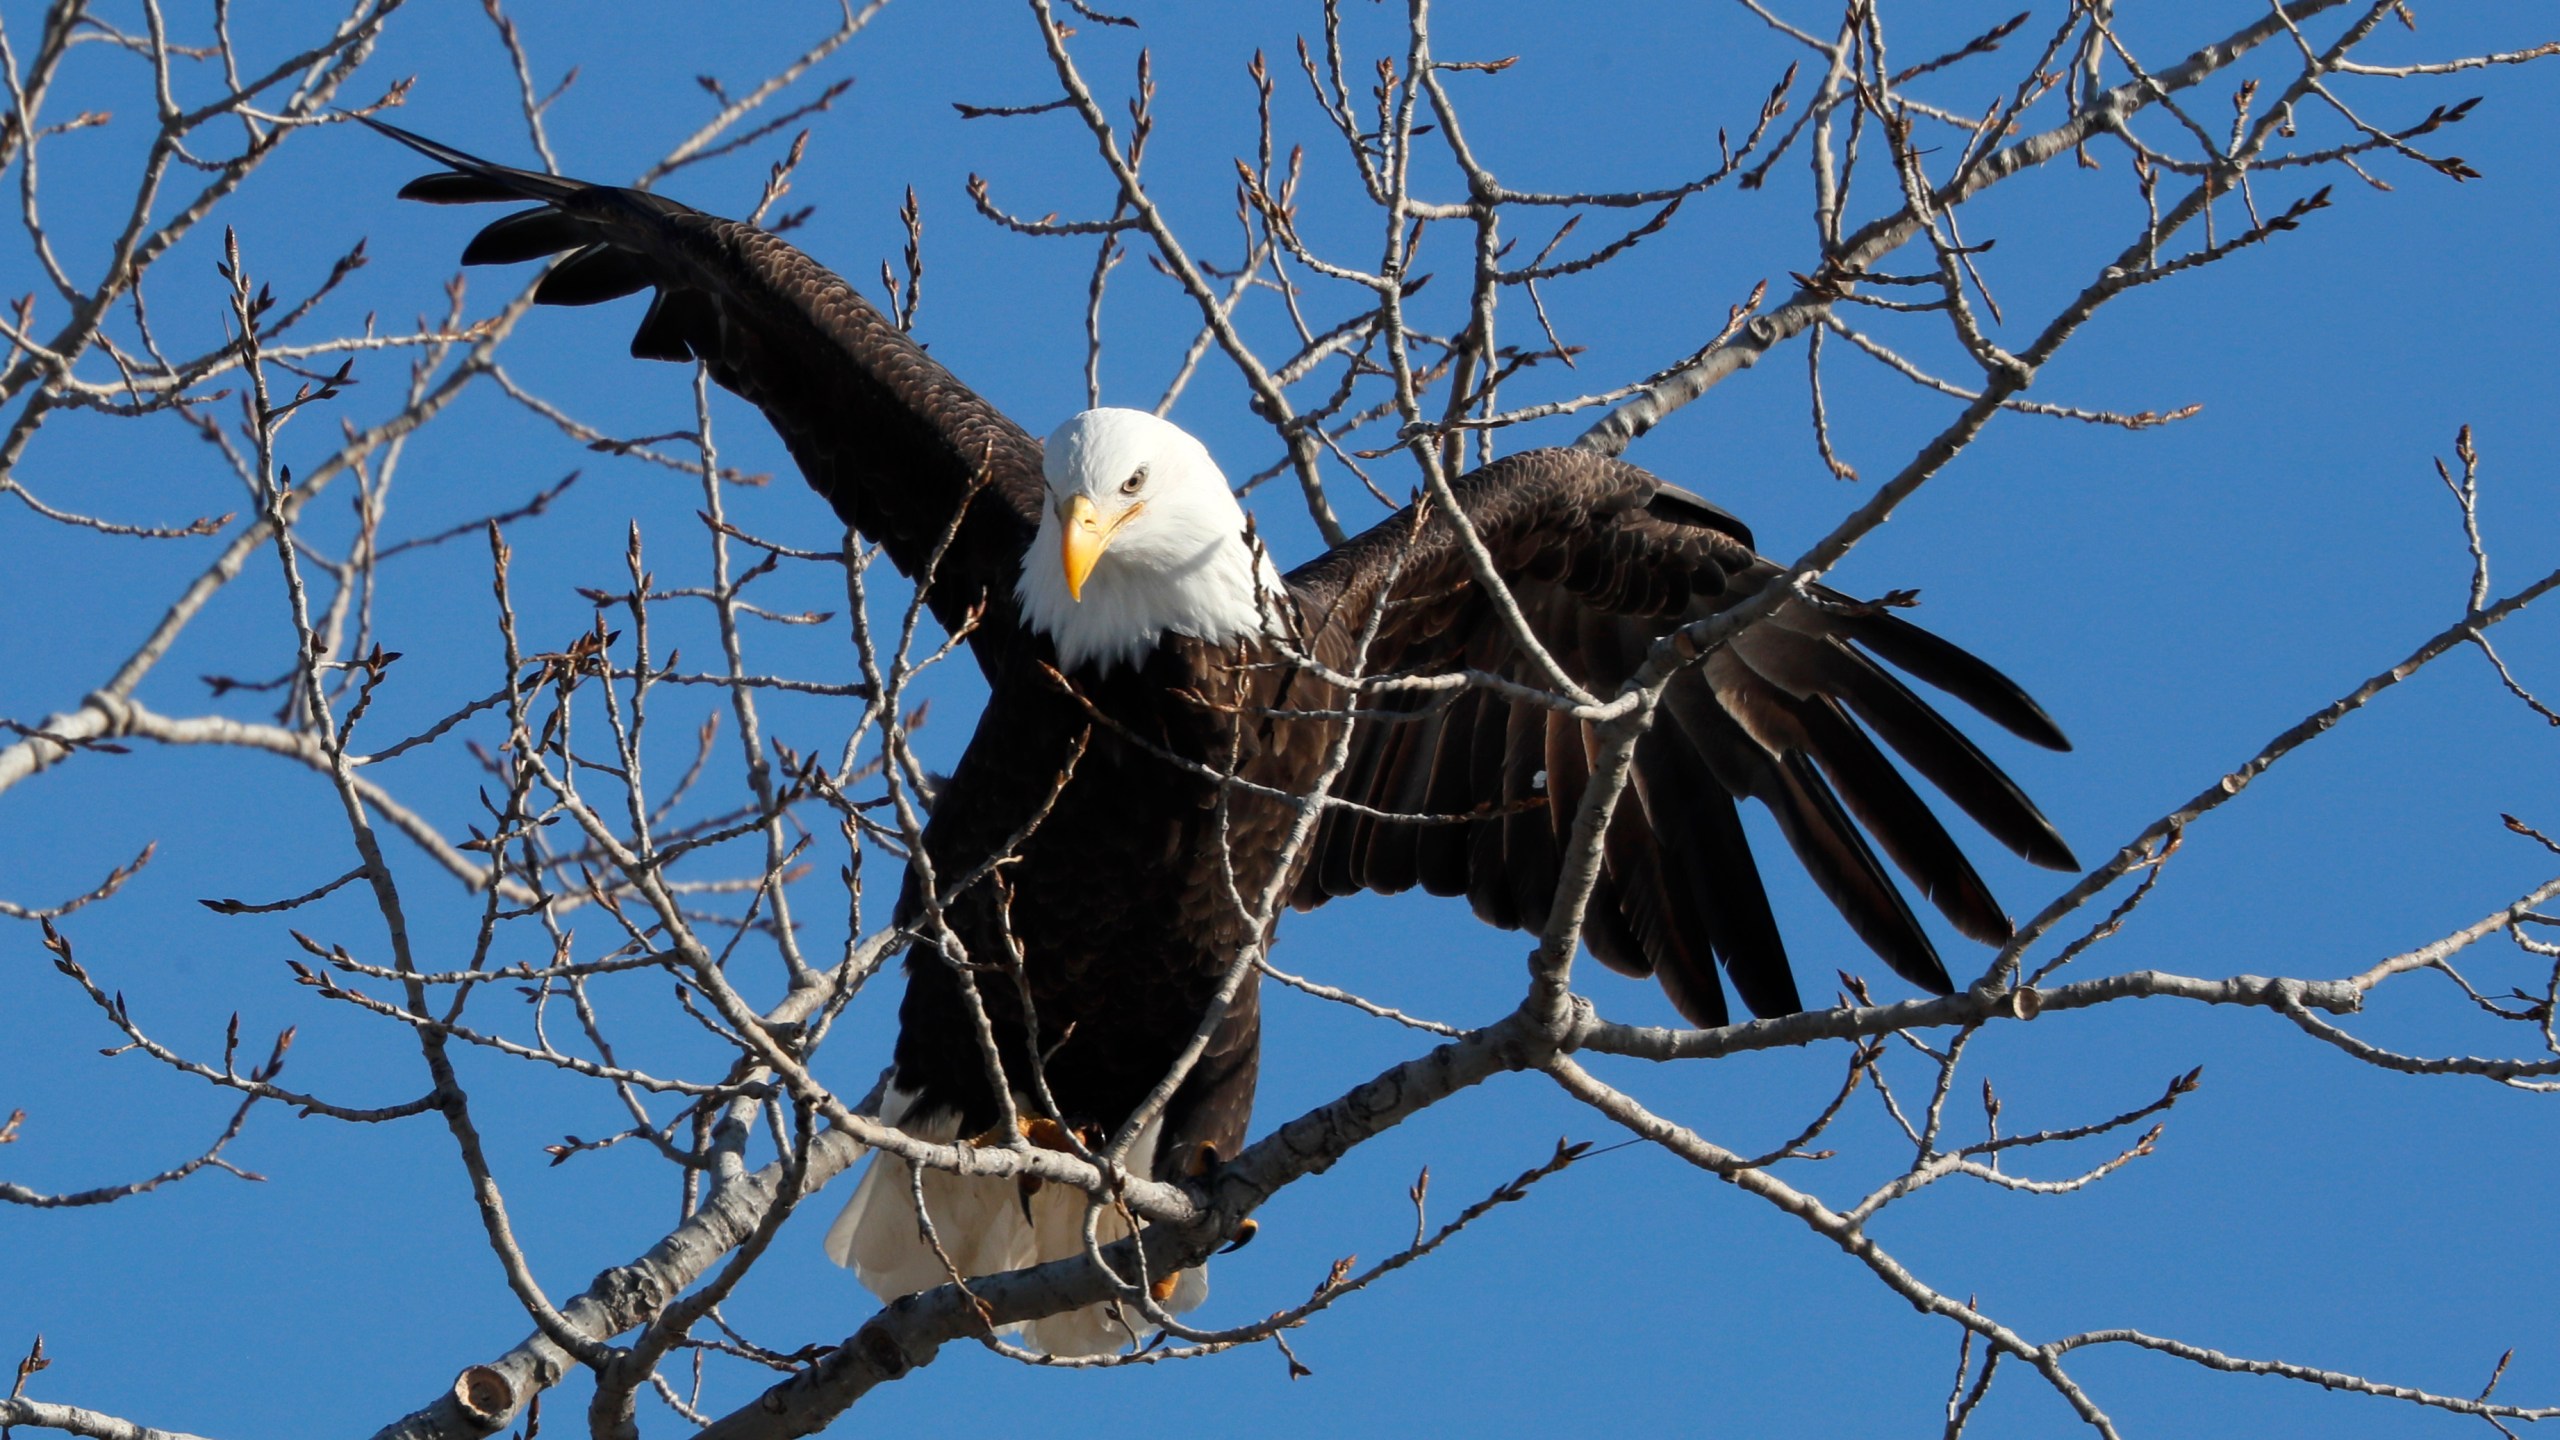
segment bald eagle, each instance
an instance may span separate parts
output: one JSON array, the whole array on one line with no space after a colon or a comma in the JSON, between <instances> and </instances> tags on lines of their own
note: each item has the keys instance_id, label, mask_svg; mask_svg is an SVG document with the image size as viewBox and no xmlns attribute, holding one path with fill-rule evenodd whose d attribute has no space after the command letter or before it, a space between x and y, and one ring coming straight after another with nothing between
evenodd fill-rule
<instances>
[{"instance_id":1,"label":"bald eagle","mask_svg":"<svg viewBox=\"0 0 2560 1440\"><path fill-rule=\"evenodd\" d=\"M1540 687L1543 675L1478 577L1448 513L1421 504L1283 575L1252 540L1230 483L1198 440L1149 413L1094 409L1037 440L939 364L838 277L771 233L648 193L498 166L389 126L377 126L446 166L400 192L433 203L533 201L469 241L466 265L564 257L538 283L537 302L577 306L653 292L629 347L635 357L694 362L767 415L818 494L911 578L942 625L966 636L992 692L965 753L932 802L924 855L944 887L1012 844L1005 880L941 895L952 956L930 926L915 931L882 1120L936 1142L984 1135L1002 1115L956 959L984 974L1018 943L1023 983L977 983L1017 1115L1108 1136L1134 1116L1199 1030L1239 959L1270 938L1247 912L1273 886L1299 909L1364 890L1461 896L1492 926L1536 930L1546 923L1597 739L1582 720L1491 687L1352 694L1343 675L1481 672ZM1992 836L2032 863L2076 868L2058 832L1988 757L1885 667L1919 678L2035 745L2067 750L2061 731L2018 686L1980 659L1880 608L1790 601L1670 682L1609 827L1583 940L1602 964L1657 981L1690 1023L1726 1023L1725 979L1753 1015L1786 1015L1802 1004L1736 805L1756 799L1847 923L1901 977L1931 994L1950 991L1949 975L1868 836L1965 937L1998 944L2012 925L1964 854L1875 740L1881 739ZM1501 459L1455 481L1453 491L1538 642L1579 685L1611 694L1670 629L1747 601L1784 576L1729 513L1632 465L1590 452L1542 449ZM878 1157L825 1243L882 1298L989 1273L1077 1253L1084 1198L932 1172ZM1174 1180L1238 1152L1258 1072L1259 994L1247 974L1184 1079L1126 1152L1132 1170ZM1150 1333L1113 1306L1033 1321L1027 1341L1056 1354L1107 1352ZM1330 760L1335 798L1283 875L1284 837ZM1176 1312L1206 1295L1197 1268L1158 1286ZM898 918L923 918L922 867L910 867ZM919 1193L944 1254L919 1239Z\"/></svg>"}]
</instances>

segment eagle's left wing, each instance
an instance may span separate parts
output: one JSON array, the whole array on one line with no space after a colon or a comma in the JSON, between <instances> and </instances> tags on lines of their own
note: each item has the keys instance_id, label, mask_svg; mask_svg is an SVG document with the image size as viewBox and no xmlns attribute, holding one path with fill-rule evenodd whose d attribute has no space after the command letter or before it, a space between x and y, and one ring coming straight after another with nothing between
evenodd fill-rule
<instances>
[{"instance_id":1,"label":"eagle's left wing","mask_svg":"<svg viewBox=\"0 0 2560 1440\"><path fill-rule=\"evenodd\" d=\"M1868 842L1868 835L1961 933L1989 944L2007 939L2011 924L1950 834L1870 736L1879 737L1997 839L2040 866L2077 868L2059 834L2000 768L1878 661L1944 690L2030 742L2067 750L2063 734L2013 682L1977 658L1882 609L1789 602L1671 682L1605 838L1604 867L1586 919L1585 942L1598 959L1626 973L1657 976L1682 1015L1703 1026L1727 1019L1717 961L1754 1015L1788 1014L1802 1006L1735 802L1765 803L1798 857L1851 926L1902 977L1935 994L1950 989L1946 968ZM1361 707L1404 712L1399 720L1363 720L1333 793L1374 810L1425 817L1408 823L1337 808L1326 815L1292 900L1302 909L1363 889L1466 895L1479 917L1504 928L1542 928L1599 740L1593 727L1554 710L1473 688L1364 698ZM1612 694L1670 629L1747 601L1780 576L1735 518L1629 464L1577 451L1549 450L1513 455L1462 478L1453 487L1536 636L1571 678L1602 697ZM1383 604L1368 673L1479 670L1543 689L1540 674L1474 578L1447 518L1405 511L1289 577L1310 649L1337 669L1350 664L1366 621Z\"/></svg>"}]
</instances>

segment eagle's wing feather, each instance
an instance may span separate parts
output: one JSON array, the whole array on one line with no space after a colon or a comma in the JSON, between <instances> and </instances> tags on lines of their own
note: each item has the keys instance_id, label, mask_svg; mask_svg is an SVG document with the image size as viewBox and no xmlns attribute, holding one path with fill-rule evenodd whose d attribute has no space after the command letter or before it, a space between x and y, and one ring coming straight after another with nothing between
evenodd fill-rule
<instances>
[{"instance_id":1,"label":"eagle's wing feather","mask_svg":"<svg viewBox=\"0 0 2560 1440\"><path fill-rule=\"evenodd\" d=\"M978 613L973 645L986 667L1017 632L1013 584L1038 521L1042 492L1039 443L961 382L837 276L786 242L751 224L711 216L653 194L496 165L391 126L367 122L450 168L412 182L401 195L438 204L534 200L541 207L503 217L484 228L463 252L465 264L502 264L566 254L536 289L537 302L582 306L654 289L630 348L639 358L703 361L716 381L760 407L785 442L812 486L912 579L933 568L928 600L939 622L953 630Z\"/></svg>"},{"instance_id":2,"label":"eagle's wing feather","mask_svg":"<svg viewBox=\"0 0 2560 1440\"><path fill-rule=\"evenodd\" d=\"M1942 994L1951 982L1878 850L1964 935L1992 944L2007 938L2011 924L1963 851L1875 739L1880 739L2003 843L2039 865L2072 867L2069 848L2013 782L1970 741L1876 662L1897 665L2036 744L2068 748L2059 730L2016 685L1986 663L1896 616L1843 603L1822 608L1792 603L1672 680L1603 841L1604 866L1586 920L1585 944L1613 969L1654 976L1693 1023L1722 1024L1727 1013L1717 962L1753 1014L1786 1014L1802 1004L1735 803L1748 797L1767 806L1800 862L1861 938L1911 983ZM1303 908L1361 889L1462 894L1489 924L1538 929L1548 920L1573 822L1602 741L1593 728L1560 712L1474 688L1458 694L1381 693L1361 705L1402 715L1361 725L1335 792L1371 810L1431 818L1411 823L1340 809L1326 817L1292 899ZM1459 480L1456 491L1539 642L1586 689L1612 694L1668 630L1754 598L1782 572L1752 551L1749 531L1729 514L1628 464L1575 451L1514 455ZM1365 667L1373 674L1474 669L1536 686L1539 674L1471 573L1447 520L1404 513L1289 577L1312 651L1336 668L1351 664L1363 624L1384 605Z\"/></svg>"}]
</instances>

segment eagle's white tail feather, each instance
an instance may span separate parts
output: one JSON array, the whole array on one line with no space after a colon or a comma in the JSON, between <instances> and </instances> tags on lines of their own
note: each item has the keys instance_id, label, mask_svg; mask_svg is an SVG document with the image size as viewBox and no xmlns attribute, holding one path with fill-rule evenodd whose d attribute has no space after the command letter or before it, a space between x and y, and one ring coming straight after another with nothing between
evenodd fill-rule
<instances>
[{"instance_id":1,"label":"eagle's white tail feather","mask_svg":"<svg viewBox=\"0 0 2560 1440\"><path fill-rule=\"evenodd\" d=\"M1031 1197L1027 1219L1017 1181L1010 1178L977 1178L927 1170L921 1179L924 1202L940 1244L962 1275L974 1278L1080 1254L1085 1195L1069 1187L1047 1185ZM824 1240L828 1258L853 1269L866 1288L885 1300L939 1286L950 1279L942 1261L925 1242L916 1219L913 1169L893 1156L875 1155ZM1024 1344L1060 1356L1108 1354L1153 1336L1133 1312L1126 1322L1106 1303L1037 1320L1020 1327ZM957 1116L916 1113L916 1096L892 1086L884 1097L880 1118L920 1138L947 1144L959 1137ZM1178 1313L1198 1306L1208 1295L1204 1266L1182 1272L1167 1308ZM1131 1148L1129 1169L1140 1176L1152 1173L1160 1125L1150 1125ZM1128 1236L1129 1228L1116 1212L1106 1210L1097 1218L1099 1240L1106 1245Z\"/></svg>"},{"instance_id":2,"label":"eagle's white tail feather","mask_svg":"<svg viewBox=\"0 0 2560 1440\"><path fill-rule=\"evenodd\" d=\"M941 1285L949 1278L942 1261L924 1241L913 1204L917 1187L911 1166L893 1157L876 1155L826 1237L826 1252L838 1263L853 1268L866 1286L886 1299ZM1012 1180L980 1180L927 1169L921 1187L938 1241L963 1275L993 1273L1029 1263L1031 1230L1021 1219ZM884 1103L882 1119L924 1139L946 1144L958 1138L957 1116L912 1114L914 1097L892 1090Z\"/></svg>"}]
</instances>

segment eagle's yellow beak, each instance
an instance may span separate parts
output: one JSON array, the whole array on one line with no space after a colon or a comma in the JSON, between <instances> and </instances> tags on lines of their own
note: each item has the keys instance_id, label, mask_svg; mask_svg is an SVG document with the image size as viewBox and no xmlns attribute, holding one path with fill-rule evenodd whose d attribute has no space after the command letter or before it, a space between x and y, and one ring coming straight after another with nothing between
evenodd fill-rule
<instances>
[{"instance_id":1,"label":"eagle's yellow beak","mask_svg":"<svg viewBox=\"0 0 2560 1440\"><path fill-rule=\"evenodd\" d=\"M1096 506L1085 494L1069 496L1058 508L1062 533L1062 564L1071 599L1080 602L1083 586L1117 529L1143 508L1143 502L1133 503L1105 524Z\"/></svg>"}]
</instances>

